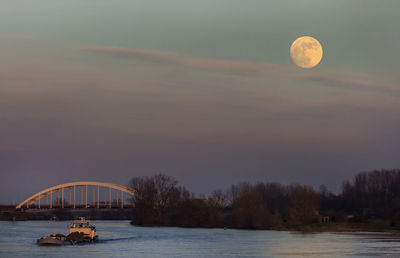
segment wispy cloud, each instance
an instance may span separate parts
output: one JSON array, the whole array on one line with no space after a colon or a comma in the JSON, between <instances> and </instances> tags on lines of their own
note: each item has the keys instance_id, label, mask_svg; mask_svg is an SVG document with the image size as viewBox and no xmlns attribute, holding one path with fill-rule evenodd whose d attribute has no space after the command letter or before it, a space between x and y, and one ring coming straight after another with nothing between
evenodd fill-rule
<instances>
[{"instance_id":1,"label":"wispy cloud","mask_svg":"<svg viewBox=\"0 0 400 258\"><path fill-rule=\"evenodd\" d=\"M134 58L144 60L151 62L165 63L198 69L216 71L241 72L266 72L274 70L287 69L288 67L279 64L258 62L242 61L224 59L196 57L179 53L164 51L152 50L136 48L108 47L106 46L83 46L76 49L87 51L108 54L123 57Z\"/></svg>"},{"instance_id":2,"label":"wispy cloud","mask_svg":"<svg viewBox=\"0 0 400 258\"><path fill-rule=\"evenodd\" d=\"M378 92L388 94L400 94L400 85L389 84L389 83L376 82L362 78L348 78L347 76L339 74L325 74L303 74L291 75L291 78L300 79L316 82L322 85L342 89L360 90L365 91Z\"/></svg>"},{"instance_id":3,"label":"wispy cloud","mask_svg":"<svg viewBox=\"0 0 400 258\"><path fill-rule=\"evenodd\" d=\"M369 80L365 75L340 73L333 71L329 71L313 73L306 71L302 71L302 73L293 73L298 69L294 66L290 66L273 63L255 62L239 60L233 60L217 58L208 58L193 56L175 52L135 48L129 48L106 46L82 46L74 48L79 50L116 56L123 58L130 58L147 62L175 65L199 70L203 70L223 72L231 72L237 74L249 73L264 74L270 75L273 71L275 76L305 81L311 81L325 87L331 87L344 90L348 90L366 93L370 92L396 96L400 94L400 85L397 85Z\"/></svg>"}]
</instances>

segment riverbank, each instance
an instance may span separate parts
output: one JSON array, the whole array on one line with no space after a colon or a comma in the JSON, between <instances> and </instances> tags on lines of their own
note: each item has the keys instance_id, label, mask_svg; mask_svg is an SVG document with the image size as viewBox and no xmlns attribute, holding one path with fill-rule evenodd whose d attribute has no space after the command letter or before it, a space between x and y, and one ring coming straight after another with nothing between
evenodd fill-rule
<instances>
[{"instance_id":1,"label":"riverbank","mask_svg":"<svg viewBox=\"0 0 400 258\"><path fill-rule=\"evenodd\" d=\"M297 226L289 230L299 231L300 232L381 232L400 233L400 228L391 226L389 222L379 221L374 221L376 222L362 223L347 222L341 223L319 223L304 225Z\"/></svg>"},{"instance_id":2,"label":"riverbank","mask_svg":"<svg viewBox=\"0 0 400 258\"><path fill-rule=\"evenodd\" d=\"M71 220L78 217L87 217L96 220L131 220L131 214L129 210L122 211L122 213L114 210L99 210L97 211L93 209L79 209L75 211L71 210L66 213L60 213L60 210L46 211L20 212L22 211L0 212L0 220L7 221L36 221L40 220L47 221L53 216L56 215L59 220ZM377 232L400 233L400 227L391 227L390 223L381 221L374 221L376 222L364 223L345 222L341 223L319 223L295 226L291 227L273 228L269 229L269 230L286 231L294 231L307 233L330 232ZM229 227L220 229L232 229L255 230L268 230L268 229L235 228L234 228ZM181 228L206 228L204 227L178 227Z\"/></svg>"},{"instance_id":3,"label":"riverbank","mask_svg":"<svg viewBox=\"0 0 400 258\"><path fill-rule=\"evenodd\" d=\"M163 226L157 225L151 226L143 226L145 227L167 227L188 228L197 229L195 228L218 229L222 229L227 230L231 229L240 230L268 231L281 231L292 232L294 231L307 233L330 232L379 232L396 233L400 234L400 227L393 227L390 222L378 221L371 222L352 222L330 223L317 223L309 224L294 226L283 226L274 228L262 229L247 228L225 227L191 227L169 226ZM137 225L131 221L131 226L142 226L144 225Z\"/></svg>"},{"instance_id":4,"label":"riverbank","mask_svg":"<svg viewBox=\"0 0 400 258\"><path fill-rule=\"evenodd\" d=\"M70 208L60 209L41 209L17 210L13 209L4 210L0 210L0 221L13 221L36 220L44 220L46 221L55 216L57 217L57 220L72 220L79 217L85 217L89 218L93 220L132 220L132 213L130 208L119 209L113 208L78 208L74 209Z\"/></svg>"}]
</instances>

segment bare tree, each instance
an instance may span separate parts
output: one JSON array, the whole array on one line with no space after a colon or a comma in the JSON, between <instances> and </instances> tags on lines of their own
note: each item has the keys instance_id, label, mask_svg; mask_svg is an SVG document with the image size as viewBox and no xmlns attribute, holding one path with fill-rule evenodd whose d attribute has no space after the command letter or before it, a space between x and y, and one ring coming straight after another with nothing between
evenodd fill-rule
<instances>
[{"instance_id":1,"label":"bare tree","mask_svg":"<svg viewBox=\"0 0 400 258\"><path fill-rule=\"evenodd\" d=\"M133 198L133 209L134 223L141 225L161 225L168 224L168 221L171 219L172 213L179 202L181 193L177 186L177 181L172 177L162 174L158 174L150 177L136 177L131 179L129 186L133 189L135 189L137 194Z\"/></svg>"}]
</instances>

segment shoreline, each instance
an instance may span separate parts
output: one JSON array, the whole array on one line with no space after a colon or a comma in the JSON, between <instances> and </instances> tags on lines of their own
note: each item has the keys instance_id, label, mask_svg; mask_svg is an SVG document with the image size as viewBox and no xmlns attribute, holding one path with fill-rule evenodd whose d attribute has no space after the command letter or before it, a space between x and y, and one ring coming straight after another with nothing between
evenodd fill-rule
<instances>
[{"instance_id":1,"label":"shoreline","mask_svg":"<svg viewBox=\"0 0 400 258\"><path fill-rule=\"evenodd\" d=\"M319 223L303 225L288 227L275 228L265 229L244 228L226 227L190 227L168 226L161 226L157 225L151 226L138 225L130 223L132 226L141 227L165 227L188 228L216 229L229 230L241 230L264 231L282 231L302 233L321 233L325 232L330 233L350 232L354 232L387 233L400 233L400 228L391 227L387 225L383 225L382 223L377 223L373 222L369 223L358 223L345 222L341 223Z\"/></svg>"},{"instance_id":2,"label":"shoreline","mask_svg":"<svg viewBox=\"0 0 400 258\"><path fill-rule=\"evenodd\" d=\"M152 226L137 225L130 223L128 223L132 226L139 227L152 227L156 228L163 227L174 227L178 228L199 229L207 229L236 230L268 231L283 231L301 233L354 233L358 232L373 233L387 233L400 234L400 228L390 226L382 222L361 223L347 222L341 223L317 223L313 224L301 225L291 227L287 227L264 229L245 228L223 227L193 227L165 226L154 225ZM14 222L29 221L48 221L48 219L26 219L18 220L6 219L1 220L2 221ZM122 218L112 218L108 219L93 219L99 221L130 221L130 219ZM73 219L67 219L65 218L58 221L68 221Z\"/></svg>"},{"instance_id":3,"label":"shoreline","mask_svg":"<svg viewBox=\"0 0 400 258\"><path fill-rule=\"evenodd\" d=\"M344 223L329 223L323 224L323 223L303 225L298 226L291 229L298 232L333 232L331 233L338 232L377 232L396 233L400 233L400 228L390 226L382 222L360 223L342 222Z\"/></svg>"}]
</instances>

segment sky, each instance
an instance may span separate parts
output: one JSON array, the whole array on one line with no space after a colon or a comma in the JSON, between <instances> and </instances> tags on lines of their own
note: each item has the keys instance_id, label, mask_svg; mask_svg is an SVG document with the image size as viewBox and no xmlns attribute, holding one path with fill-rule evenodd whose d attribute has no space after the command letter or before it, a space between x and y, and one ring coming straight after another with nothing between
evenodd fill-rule
<instances>
[{"instance_id":1,"label":"sky","mask_svg":"<svg viewBox=\"0 0 400 258\"><path fill-rule=\"evenodd\" d=\"M315 187L325 183L331 191L339 192L343 180L351 179L356 173L375 169L400 167L400 30L399 1L353 0L326 1L322 0L275 1L203 0L140 1L136 0L2 0L0 4L0 203L16 203L43 189L57 184L83 180L111 182L126 185L132 177L163 173L174 177L191 191L204 194L242 181L310 184ZM313 69L298 68L291 60L289 49L293 41L300 36L311 36L319 40L324 52L321 63Z\"/></svg>"}]
</instances>

